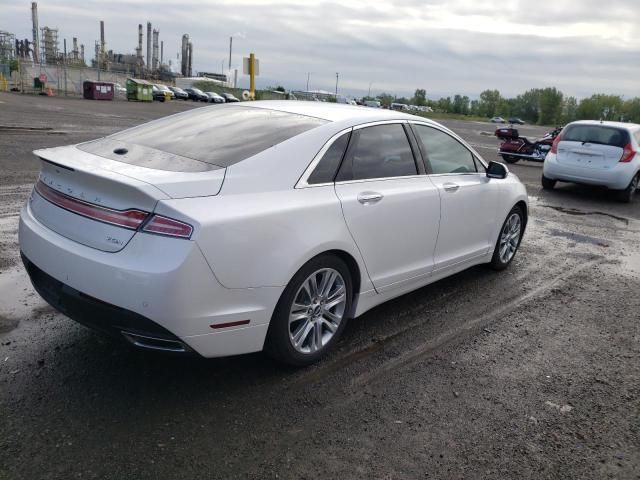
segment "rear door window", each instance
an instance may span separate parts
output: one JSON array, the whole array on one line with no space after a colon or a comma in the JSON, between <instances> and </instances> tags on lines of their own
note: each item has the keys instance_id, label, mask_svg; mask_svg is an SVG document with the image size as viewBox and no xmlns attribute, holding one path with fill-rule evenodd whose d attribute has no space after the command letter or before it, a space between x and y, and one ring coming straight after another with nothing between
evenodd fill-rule
<instances>
[{"instance_id":1,"label":"rear door window","mask_svg":"<svg viewBox=\"0 0 640 480\"><path fill-rule=\"evenodd\" d=\"M562 135L562 141L567 141L605 145L623 148L629 143L629 135L627 131L618 128L601 125L574 124L567 127Z\"/></svg>"},{"instance_id":2,"label":"rear door window","mask_svg":"<svg viewBox=\"0 0 640 480\"><path fill-rule=\"evenodd\" d=\"M414 157L403 124L386 124L357 129L352 134L348 149L337 177L335 181L344 181L383 178L399 177L417 175L417 169Z\"/></svg>"},{"instance_id":3,"label":"rear door window","mask_svg":"<svg viewBox=\"0 0 640 480\"><path fill-rule=\"evenodd\" d=\"M314 117L267 109L232 105L202 108L164 118L94 141L82 144L78 148L116 161L158 169L174 171L197 171L230 166L302 133L328 122ZM167 156L184 158L183 162L166 161ZM127 150L127 154L114 154L117 149ZM157 162L152 161L154 157L159 158Z\"/></svg>"}]
</instances>

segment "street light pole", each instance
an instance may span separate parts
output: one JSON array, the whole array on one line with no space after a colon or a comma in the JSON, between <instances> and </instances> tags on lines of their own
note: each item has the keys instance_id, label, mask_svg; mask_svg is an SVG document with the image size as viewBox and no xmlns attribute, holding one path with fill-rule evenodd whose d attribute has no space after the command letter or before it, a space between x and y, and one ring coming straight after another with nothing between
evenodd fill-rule
<instances>
[{"instance_id":1,"label":"street light pole","mask_svg":"<svg viewBox=\"0 0 640 480\"><path fill-rule=\"evenodd\" d=\"M372 83L371 81L369 82L368 97L372 96L371 95L371 91Z\"/></svg>"},{"instance_id":2,"label":"street light pole","mask_svg":"<svg viewBox=\"0 0 640 480\"><path fill-rule=\"evenodd\" d=\"M336 81L335 94L337 100L338 90L338 84L339 74L340 73L336 72Z\"/></svg>"},{"instance_id":3,"label":"street light pole","mask_svg":"<svg viewBox=\"0 0 640 480\"><path fill-rule=\"evenodd\" d=\"M309 89L309 85L310 73L312 72L308 72L307 75L306 90L308 93Z\"/></svg>"}]
</instances>

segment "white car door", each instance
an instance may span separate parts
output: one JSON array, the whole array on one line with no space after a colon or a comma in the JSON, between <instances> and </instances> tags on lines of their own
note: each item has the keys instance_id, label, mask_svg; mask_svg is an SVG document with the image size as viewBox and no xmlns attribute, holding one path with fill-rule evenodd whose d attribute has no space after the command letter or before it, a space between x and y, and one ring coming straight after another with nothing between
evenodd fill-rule
<instances>
[{"instance_id":1,"label":"white car door","mask_svg":"<svg viewBox=\"0 0 640 480\"><path fill-rule=\"evenodd\" d=\"M438 272L472 260L487 253L494 246L496 226L496 208L500 192L500 180L487 178L484 166L460 141L442 130L422 124L412 124L426 161L430 180L438 187L441 199L441 218L439 234L434 257L434 270Z\"/></svg>"},{"instance_id":2,"label":"white car door","mask_svg":"<svg viewBox=\"0 0 640 480\"><path fill-rule=\"evenodd\" d=\"M411 133L406 122L388 122L383 124L355 128L335 183L335 191L341 203L346 223L362 255L369 275L377 291L382 292L399 287L406 282L428 276L433 269L433 255L437 239L440 217L440 201L438 190L426 175L415 141L412 148L408 137Z\"/></svg>"}]
</instances>

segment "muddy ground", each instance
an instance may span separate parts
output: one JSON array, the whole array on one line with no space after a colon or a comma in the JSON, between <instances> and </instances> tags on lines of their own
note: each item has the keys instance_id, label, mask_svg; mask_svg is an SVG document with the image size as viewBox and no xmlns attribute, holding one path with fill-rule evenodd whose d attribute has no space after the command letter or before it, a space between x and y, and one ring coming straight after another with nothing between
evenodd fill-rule
<instances>
[{"instance_id":1,"label":"muddy ground","mask_svg":"<svg viewBox=\"0 0 640 480\"><path fill-rule=\"evenodd\" d=\"M135 351L94 333L54 312L34 293L18 260L17 215L37 174L37 163L30 153L34 148L80 142L196 105L191 103L145 104L57 99L0 94L0 479L134 478L139 479L209 478L544 479L640 479L640 247L640 199L629 205L616 204L611 195L598 189L562 185L551 193L540 191L541 164L524 163L509 167L526 183L531 200L530 221L522 247L510 268L500 274L480 266L397 299L349 323L338 349L319 365L299 371L279 367L261 354L222 359L175 358ZM445 122L478 148L487 160L496 158L491 124L469 122ZM537 127L523 127L527 135L544 133Z\"/></svg>"}]
</instances>

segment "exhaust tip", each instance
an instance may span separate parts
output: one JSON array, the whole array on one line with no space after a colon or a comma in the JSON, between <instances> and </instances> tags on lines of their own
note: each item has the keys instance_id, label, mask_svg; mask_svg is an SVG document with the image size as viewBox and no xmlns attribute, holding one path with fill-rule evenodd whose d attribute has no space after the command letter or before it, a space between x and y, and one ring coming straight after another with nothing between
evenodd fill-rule
<instances>
[{"instance_id":1,"label":"exhaust tip","mask_svg":"<svg viewBox=\"0 0 640 480\"><path fill-rule=\"evenodd\" d=\"M136 347L149 350L177 353L186 353L191 350L183 343L178 340L169 339L138 334L126 331L121 331L121 333L130 343Z\"/></svg>"}]
</instances>

